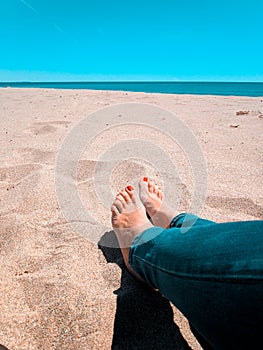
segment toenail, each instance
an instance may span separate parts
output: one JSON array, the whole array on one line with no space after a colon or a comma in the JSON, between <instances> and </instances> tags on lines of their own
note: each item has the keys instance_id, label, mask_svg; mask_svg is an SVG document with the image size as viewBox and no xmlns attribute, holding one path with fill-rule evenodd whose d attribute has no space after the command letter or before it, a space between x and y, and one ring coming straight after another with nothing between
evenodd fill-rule
<instances>
[{"instance_id":1,"label":"toenail","mask_svg":"<svg viewBox=\"0 0 263 350\"><path fill-rule=\"evenodd\" d=\"M134 190L133 186L129 185L126 187L129 191L130 191Z\"/></svg>"},{"instance_id":2,"label":"toenail","mask_svg":"<svg viewBox=\"0 0 263 350\"><path fill-rule=\"evenodd\" d=\"M148 182L148 177L144 177L143 180L143 181Z\"/></svg>"}]
</instances>

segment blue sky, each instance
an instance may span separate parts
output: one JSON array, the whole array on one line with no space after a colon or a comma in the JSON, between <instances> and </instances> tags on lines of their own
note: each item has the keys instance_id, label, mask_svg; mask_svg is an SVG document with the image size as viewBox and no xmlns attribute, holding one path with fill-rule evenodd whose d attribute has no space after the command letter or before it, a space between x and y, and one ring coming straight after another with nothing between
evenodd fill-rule
<instances>
[{"instance_id":1,"label":"blue sky","mask_svg":"<svg viewBox=\"0 0 263 350\"><path fill-rule=\"evenodd\" d=\"M0 7L0 34L1 44L0 67L0 81L26 81L111 80L163 80L186 81L263 81L263 27L262 22L263 0L208 0L121 0L2 0Z\"/></svg>"}]
</instances>

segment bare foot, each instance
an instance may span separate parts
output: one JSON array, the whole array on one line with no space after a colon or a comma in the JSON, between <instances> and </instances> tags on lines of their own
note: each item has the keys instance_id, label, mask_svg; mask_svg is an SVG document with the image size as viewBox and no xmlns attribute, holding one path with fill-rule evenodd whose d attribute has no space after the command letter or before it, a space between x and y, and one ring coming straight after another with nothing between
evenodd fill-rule
<instances>
[{"instance_id":1,"label":"bare foot","mask_svg":"<svg viewBox=\"0 0 263 350\"><path fill-rule=\"evenodd\" d=\"M175 216L176 215L175 211L170 208L164 204L164 194L154 182L145 177L144 179L139 182L139 195L142 202L145 207L147 213L150 217L152 222L155 226L164 227L164 228L169 227L170 223Z\"/></svg>"},{"instance_id":2,"label":"bare foot","mask_svg":"<svg viewBox=\"0 0 263 350\"><path fill-rule=\"evenodd\" d=\"M112 225L117 237L122 253L125 264L130 272L134 274L137 278L142 279L131 268L128 262L129 252L131 243L135 236L141 233L146 229L153 227L147 218L146 213L144 207L140 206L136 199L134 195L134 190L132 186L128 186L118 194L115 199L113 203L111 208L112 216Z\"/></svg>"}]
</instances>

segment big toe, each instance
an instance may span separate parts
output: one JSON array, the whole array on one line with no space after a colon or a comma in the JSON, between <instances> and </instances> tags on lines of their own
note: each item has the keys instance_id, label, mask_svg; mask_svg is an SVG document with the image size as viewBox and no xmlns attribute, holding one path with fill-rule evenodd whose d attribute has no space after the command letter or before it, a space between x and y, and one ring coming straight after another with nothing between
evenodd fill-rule
<instances>
[{"instance_id":1,"label":"big toe","mask_svg":"<svg viewBox=\"0 0 263 350\"><path fill-rule=\"evenodd\" d=\"M142 202L143 203L147 200L149 192L148 189L148 182L147 182L144 180L140 180L139 183L139 195Z\"/></svg>"},{"instance_id":2,"label":"big toe","mask_svg":"<svg viewBox=\"0 0 263 350\"><path fill-rule=\"evenodd\" d=\"M140 180L139 183L139 187L140 191L148 192L148 182L147 182L144 180Z\"/></svg>"}]
</instances>

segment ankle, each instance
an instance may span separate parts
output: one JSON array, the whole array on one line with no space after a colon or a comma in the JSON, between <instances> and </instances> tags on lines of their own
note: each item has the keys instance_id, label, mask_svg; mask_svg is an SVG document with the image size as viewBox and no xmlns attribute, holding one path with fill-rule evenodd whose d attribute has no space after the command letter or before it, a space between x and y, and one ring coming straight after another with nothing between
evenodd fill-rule
<instances>
[{"instance_id":1,"label":"ankle","mask_svg":"<svg viewBox=\"0 0 263 350\"><path fill-rule=\"evenodd\" d=\"M131 250L127 248L126 250L125 248L125 252L123 248L122 250L122 253L124 261L126 268L130 274L131 274L137 279L142 282L146 282L141 278L141 276L134 271L129 263L129 250Z\"/></svg>"}]
</instances>

